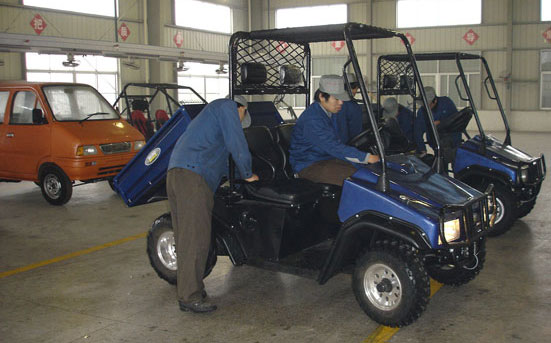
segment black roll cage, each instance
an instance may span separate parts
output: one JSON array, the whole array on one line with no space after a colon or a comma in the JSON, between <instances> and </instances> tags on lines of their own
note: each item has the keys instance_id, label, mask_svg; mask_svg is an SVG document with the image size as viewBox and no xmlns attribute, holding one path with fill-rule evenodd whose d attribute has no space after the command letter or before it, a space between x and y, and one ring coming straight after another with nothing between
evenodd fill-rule
<instances>
[{"instance_id":1,"label":"black roll cage","mask_svg":"<svg viewBox=\"0 0 551 343\"><path fill-rule=\"evenodd\" d=\"M506 135L503 145L511 145L511 139L510 128L501 100L500 100L494 80L488 64L485 58L479 55L457 52L450 52L448 53L429 53L415 54L415 60L421 61L455 60L459 74L454 81L459 95L462 100L468 101L473 111L480 137L483 142L486 140L486 136L469 86L467 80L462 63L463 60L481 60L486 76L483 83L486 91L489 98L496 101L506 130ZM399 61L406 61L407 55L385 55L384 57L390 60ZM466 93L467 97L465 98L462 93L458 83L460 78ZM487 83L489 82L493 94L491 94Z\"/></svg>"},{"instance_id":2,"label":"black roll cage","mask_svg":"<svg viewBox=\"0 0 551 343\"><path fill-rule=\"evenodd\" d=\"M345 72L347 65L352 64L357 80L364 80L359 64L353 42L355 40L370 39L399 38L405 47L415 75L415 82L419 83L419 88L423 102L428 110L427 113L437 145L436 160L436 172L445 173L438 135L422 84L421 79L409 41L404 34L386 29L358 23L339 24L281 29L262 30L247 32L236 32L231 36L229 44L230 57L229 62L229 95L232 99L237 94L251 95L256 94L305 94L307 106L310 102L311 54L310 43L334 41L345 41L349 55L348 60L343 67L343 73L346 83L350 86ZM304 51L302 73L304 80L304 86L287 87L283 85L279 86L262 87L257 84L251 86L240 84L239 76L243 77L239 58L248 53L252 54L254 49L251 45L247 45L246 41L258 42L259 50L272 52L275 47L270 47L271 42L282 44L294 44ZM377 127L378 123L370 102L367 88L364 82L360 82L360 91L363 101L363 107L368 114L382 164L382 172L377 183L377 189L383 193L390 189L387 173L386 159L382 140ZM233 190L232 175L233 168L230 168L230 189ZM257 53L258 58L262 60L262 55ZM245 49L239 45L245 45Z\"/></svg>"},{"instance_id":3,"label":"black roll cage","mask_svg":"<svg viewBox=\"0 0 551 343\"><path fill-rule=\"evenodd\" d=\"M170 114L172 114L180 105L178 101L167 92L170 90L174 90L183 89L188 90L195 94L204 104L208 102L191 87L176 84L166 83L129 83L125 85L112 106L115 108L117 104L123 97L125 102L126 106L119 114L123 115L127 112L127 119L131 125L134 125L133 120L130 114L131 112L131 103L128 99L147 99L150 104L153 101L159 93L164 94ZM130 87L135 87L153 90L153 94L149 95L145 94L134 94L128 91ZM151 116L151 112L148 110L147 117L148 122L155 120Z\"/></svg>"}]
</instances>

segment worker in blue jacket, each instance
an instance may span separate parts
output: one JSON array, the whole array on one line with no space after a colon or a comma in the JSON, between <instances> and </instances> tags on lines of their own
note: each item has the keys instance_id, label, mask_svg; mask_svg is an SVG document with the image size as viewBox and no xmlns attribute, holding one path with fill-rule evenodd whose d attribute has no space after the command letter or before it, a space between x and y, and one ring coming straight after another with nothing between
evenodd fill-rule
<instances>
[{"instance_id":1,"label":"worker in blue jacket","mask_svg":"<svg viewBox=\"0 0 551 343\"><path fill-rule=\"evenodd\" d=\"M379 161L379 157L359 150L344 143L339 136L337 131L333 125L332 117L338 114L342 107L343 101L348 101L349 97L344 88L344 81L342 76L334 75L323 75L320 80L319 89L315 92L314 101L301 115L297 121L293 131L289 150L290 156L290 162L293 169L299 176L316 182L333 184L341 186L344 180L355 172L360 164L373 163Z\"/></svg>"},{"instance_id":2,"label":"worker in blue jacket","mask_svg":"<svg viewBox=\"0 0 551 343\"><path fill-rule=\"evenodd\" d=\"M398 103L398 101L393 97L388 97L383 103L383 119L386 121L391 120L393 117L397 122L402 134L406 137L409 142L414 142L414 116L413 112L404 106Z\"/></svg>"},{"instance_id":3,"label":"worker in blue jacket","mask_svg":"<svg viewBox=\"0 0 551 343\"><path fill-rule=\"evenodd\" d=\"M451 99L445 96L437 97L434 88L429 86L430 87L425 87L425 93L433 115L434 123L437 127L441 120L457 112L457 108ZM415 122L414 138L417 146L417 151L423 157L426 153L426 147L423 138L423 134L428 130L425 120L426 111L423 105L418 111ZM449 139L451 146L456 147L461 143L461 131L450 135ZM430 146L435 149L436 145L432 136L432 132L431 134L427 134L427 140Z\"/></svg>"},{"instance_id":4,"label":"worker in blue jacket","mask_svg":"<svg viewBox=\"0 0 551 343\"><path fill-rule=\"evenodd\" d=\"M247 100L238 94L234 100L226 99L218 99L207 105L190 124L175 144L169 163L166 185L176 245L177 261L177 290L179 306L182 311L201 312L210 312L216 310L216 306L207 301L203 281L204 273L211 241L211 220L214 201L214 194L223 176L227 174L229 155L231 154L240 176L248 182L257 181L259 177L252 173L251 157L242 127L250 125L251 120L247 110Z\"/></svg>"},{"instance_id":5,"label":"worker in blue jacket","mask_svg":"<svg viewBox=\"0 0 551 343\"><path fill-rule=\"evenodd\" d=\"M334 125L341 140L345 144L362 132L363 118L362 110L359 104L356 103L352 98L347 101L344 101L341 109L337 115L332 116L333 125ZM359 89L359 83L355 75L351 73L347 73L348 81L350 85L350 92L353 98L356 95ZM344 88L348 88L346 84Z\"/></svg>"}]
</instances>

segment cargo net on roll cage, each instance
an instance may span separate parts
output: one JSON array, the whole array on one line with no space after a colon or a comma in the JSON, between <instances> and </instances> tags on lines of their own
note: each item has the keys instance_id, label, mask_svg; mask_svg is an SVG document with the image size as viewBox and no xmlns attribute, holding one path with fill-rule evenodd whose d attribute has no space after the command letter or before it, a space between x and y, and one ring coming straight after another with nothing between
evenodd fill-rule
<instances>
[{"instance_id":1,"label":"cargo net on roll cage","mask_svg":"<svg viewBox=\"0 0 551 343\"><path fill-rule=\"evenodd\" d=\"M232 83L234 94L308 94L308 87L306 82L307 66L309 55L309 49L307 45L275 40L263 39L252 39L245 37L240 37L236 41L232 48L232 67L233 79ZM264 65L266 71L266 77L258 82L250 81L248 77L244 83L244 75L245 65L251 63ZM300 82L292 84L286 83L281 71L282 67L292 69L296 73L300 72Z\"/></svg>"},{"instance_id":2,"label":"cargo net on roll cage","mask_svg":"<svg viewBox=\"0 0 551 343\"><path fill-rule=\"evenodd\" d=\"M378 63L378 70L379 68L378 77L378 86L380 95L397 95L408 94L415 98L416 98L416 85L414 81L414 72L410 62L408 61L396 61L387 59L387 56L380 56Z\"/></svg>"}]
</instances>

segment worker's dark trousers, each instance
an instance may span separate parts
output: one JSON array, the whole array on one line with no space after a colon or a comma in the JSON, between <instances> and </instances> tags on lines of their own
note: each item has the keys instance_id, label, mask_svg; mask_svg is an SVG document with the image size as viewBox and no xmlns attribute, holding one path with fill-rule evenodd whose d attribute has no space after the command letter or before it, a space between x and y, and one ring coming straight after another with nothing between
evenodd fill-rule
<instances>
[{"instance_id":1,"label":"worker's dark trousers","mask_svg":"<svg viewBox=\"0 0 551 343\"><path fill-rule=\"evenodd\" d=\"M201 294L204 288L203 279L211 238L211 222L214 199L213 193L202 176L186 169L180 168L174 168L168 171L167 180L167 193L171 210L172 224L175 236L177 259L177 287L178 299L186 303L194 302L201 299Z\"/></svg>"},{"instance_id":2,"label":"worker's dark trousers","mask_svg":"<svg viewBox=\"0 0 551 343\"><path fill-rule=\"evenodd\" d=\"M316 162L300 171L299 173L299 177L311 180L311 181L319 183L327 183L342 186L344 180L356 172L358 170L352 164L342 160L336 159L332 159L330 160L325 160Z\"/></svg>"}]
</instances>

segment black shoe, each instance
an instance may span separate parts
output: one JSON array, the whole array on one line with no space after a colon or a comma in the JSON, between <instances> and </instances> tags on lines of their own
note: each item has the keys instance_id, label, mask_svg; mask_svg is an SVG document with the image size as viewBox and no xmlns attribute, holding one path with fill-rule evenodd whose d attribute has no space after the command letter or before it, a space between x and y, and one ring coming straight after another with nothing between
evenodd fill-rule
<instances>
[{"instance_id":1,"label":"black shoe","mask_svg":"<svg viewBox=\"0 0 551 343\"><path fill-rule=\"evenodd\" d=\"M206 313L215 311L217 308L217 306L208 302L201 300L189 303L185 303L179 300L179 304L180 310L184 311L188 311L196 313Z\"/></svg>"}]
</instances>

